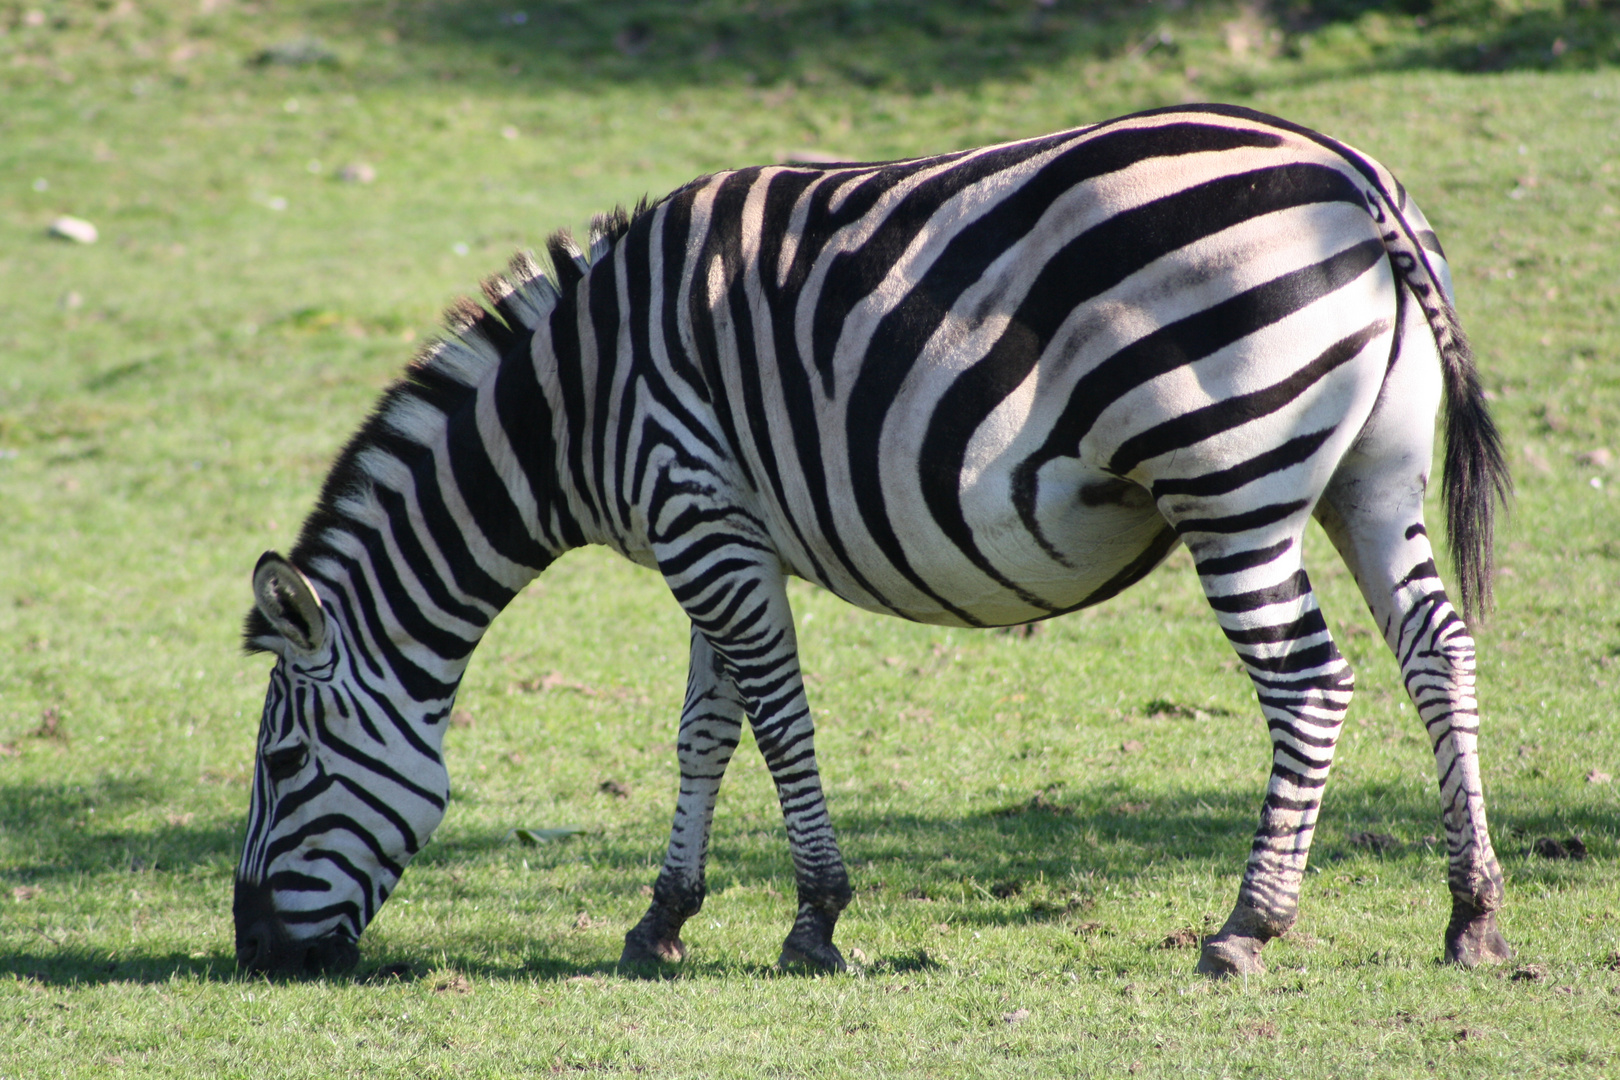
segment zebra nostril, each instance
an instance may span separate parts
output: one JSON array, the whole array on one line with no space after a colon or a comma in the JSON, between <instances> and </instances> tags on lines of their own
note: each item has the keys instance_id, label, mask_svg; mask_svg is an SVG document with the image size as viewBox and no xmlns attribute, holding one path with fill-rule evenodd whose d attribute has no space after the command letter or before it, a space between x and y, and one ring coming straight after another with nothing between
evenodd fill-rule
<instances>
[{"instance_id":1,"label":"zebra nostril","mask_svg":"<svg viewBox=\"0 0 1620 1080\"><path fill-rule=\"evenodd\" d=\"M246 932L238 936L236 954L238 966L250 970L269 965L273 936L269 925L259 922L250 927Z\"/></svg>"}]
</instances>

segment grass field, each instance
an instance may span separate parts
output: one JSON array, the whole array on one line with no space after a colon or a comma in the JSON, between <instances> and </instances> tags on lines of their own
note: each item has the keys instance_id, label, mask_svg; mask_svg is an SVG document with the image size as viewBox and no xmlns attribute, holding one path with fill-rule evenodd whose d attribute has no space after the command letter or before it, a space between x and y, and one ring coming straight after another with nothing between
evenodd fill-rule
<instances>
[{"instance_id":1,"label":"grass field","mask_svg":"<svg viewBox=\"0 0 1620 1080\"><path fill-rule=\"evenodd\" d=\"M854 2L538 3L26 3L0 6L0 1076L501 1076L544 1071L699 1075L1613 1076L1620 1067L1620 781L1620 638L1620 11L1612 1L1264 6ZM675 786L674 727L684 683L685 622L656 577L596 550L571 554L517 599L474 660L447 745L455 796L445 823L366 935L356 977L280 984L236 977L228 907L267 662L236 650L254 559L291 543L333 454L451 298L556 227L715 169L815 152L867 159L936 151L1198 97L1251 103L1338 135L1394 167L1440 231L1518 481L1517 501L1499 542L1498 612L1479 629L1484 779L1509 886L1502 927L1521 955L1508 968L1465 972L1437 964L1448 907L1431 754L1350 579L1319 532L1309 538L1313 580L1359 681L1293 934L1269 946L1270 975L1217 985L1195 976L1188 939L1229 910L1258 809L1270 751L1249 686L1207 612L1185 553L1126 595L1024 638L913 626L860 613L806 586L793 590L833 816L859 892L837 935L855 970L837 978L782 975L771 967L793 914L792 871L767 773L749 746L736 758L717 815L709 902L684 935L694 952L676 979L637 982L612 970L661 858ZM60 213L94 221L101 240L84 247L45 236ZM521 847L507 830L565 825L588 831L560 845ZM1532 855L1535 840L1576 836L1590 853L1580 862Z\"/></svg>"}]
</instances>

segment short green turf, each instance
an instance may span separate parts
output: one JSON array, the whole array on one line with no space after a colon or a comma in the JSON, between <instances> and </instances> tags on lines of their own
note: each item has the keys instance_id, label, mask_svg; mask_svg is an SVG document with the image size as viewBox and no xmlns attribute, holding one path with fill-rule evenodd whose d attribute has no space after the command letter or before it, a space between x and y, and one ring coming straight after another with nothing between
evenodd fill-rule
<instances>
[{"instance_id":1,"label":"short green turf","mask_svg":"<svg viewBox=\"0 0 1620 1080\"><path fill-rule=\"evenodd\" d=\"M570 1071L667 1076L1221 1076L1614 1075L1620 1068L1620 785L1620 526L1620 11L1611 0L1250 5L781 0L261 3L0 2L0 1076L497 1076ZM1498 609L1479 629L1483 764L1494 835L1510 880L1501 924L1520 956L1505 968L1466 972L1438 964L1447 907L1432 756L1351 581L1318 531L1307 539L1311 573L1358 684L1293 933L1268 948L1269 975L1219 984L1194 976L1192 939L1229 910L1261 799L1269 748L1249 686L1206 609L1185 554L1116 600L1023 637L914 626L865 614L802 584L792 589L833 817L858 891L837 932L853 971L832 978L782 974L772 966L793 914L791 869L768 775L747 743L732 766L717 814L708 903L686 932L692 956L667 980L621 978L612 967L661 859L677 778L672 742L684 681L685 623L657 577L597 550L572 553L517 599L473 661L447 747L455 793L447 820L367 934L355 977L278 984L236 976L228 906L267 661L236 649L254 559L291 542L331 457L452 298L554 229L714 169L813 154L865 159L934 152L1198 98L1252 103L1341 137L1394 167L1440 231L1518 483L1498 545ZM45 236L61 213L95 222L100 242L82 247ZM578 838L533 848L506 839L512 828L584 827ZM1531 855L1542 838L1583 840L1584 861Z\"/></svg>"}]
</instances>

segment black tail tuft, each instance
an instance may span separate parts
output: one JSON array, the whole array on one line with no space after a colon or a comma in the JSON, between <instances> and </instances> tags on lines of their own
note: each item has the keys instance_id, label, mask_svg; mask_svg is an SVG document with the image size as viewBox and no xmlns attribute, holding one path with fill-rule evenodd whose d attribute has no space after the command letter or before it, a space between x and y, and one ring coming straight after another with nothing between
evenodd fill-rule
<instances>
[{"instance_id":1,"label":"black tail tuft","mask_svg":"<svg viewBox=\"0 0 1620 1080\"><path fill-rule=\"evenodd\" d=\"M1486 405L1469 344L1449 303L1441 309L1447 332L1440 340L1445 396L1446 441L1442 483L1450 545L1464 619L1489 612L1492 602L1493 557L1492 550L1497 502L1505 503L1513 487L1502 449L1500 435Z\"/></svg>"}]
</instances>

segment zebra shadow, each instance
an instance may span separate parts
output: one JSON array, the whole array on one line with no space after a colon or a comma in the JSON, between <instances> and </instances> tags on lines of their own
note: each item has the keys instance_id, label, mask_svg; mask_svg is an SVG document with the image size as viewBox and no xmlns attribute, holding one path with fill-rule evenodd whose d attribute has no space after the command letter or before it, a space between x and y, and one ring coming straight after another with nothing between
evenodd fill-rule
<instances>
[{"instance_id":1,"label":"zebra shadow","mask_svg":"<svg viewBox=\"0 0 1620 1080\"><path fill-rule=\"evenodd\" d=\"M1258 817L1259 785L1151 790L1107 779L1051 787L970 813L928 813L882 791L844 795L833 812L857 895L852 910L883 920L927 911L930 919L975 928L1086 920L1109 896L1184 886L1193 877L1214 882L1213 893L1234 892ZM175 817L135 826L111 824L165 803L168 787L155 781L108 778L92 782L0 786L0 820L7 821L12 851L30 853L4 866L10 947L0 947L0 976L39 985L238 980L229 929L230 891L240 823ZM451 835L425 849L405 879L418 903L454 903L512 912L496 929L447 924L428 941L383 929L368 933L358 971L333 981L383 983L446 978L445 971L484 980L550 982L600 979L616 972L617 940L638 916L661 855L662 830L636 825L547 847L519 849L490 829ZM1328 790L1311 863L1322 875L1400 874L1443 891L1446 865L1435 795L1426 785L1338 779ZM1513 889L1578 887L1592 864L1537 855L1536 840L1580 837L1593 864L1620 855L1620 822L1597 807L1521 798L1508 783L1496 786L1493 832ZM715 831L706 917L734 918L738 900L771 909L784 928L792 915L792 871L778 821L722 818ZM194 949L82 932L63 934L29 908L77 892L98 898L72 921L121 923L141 918L135 896L161 896L175 888L197 897L209 929ZM669 978L728 978L779 975L769 963L702 948ZM547 925L536 897L541 893L580 904L581 926ZM875 957L876 969L900 973L929 967L927 952ZM527 863L521 886L500 870ZM514 948L532 920L533 938Z\"/></svg>"}]
</instances>

